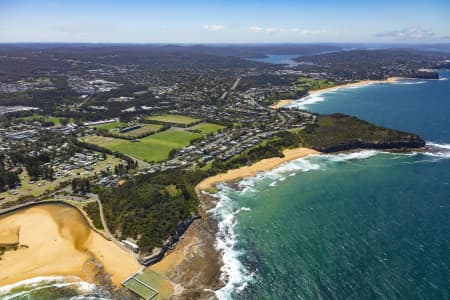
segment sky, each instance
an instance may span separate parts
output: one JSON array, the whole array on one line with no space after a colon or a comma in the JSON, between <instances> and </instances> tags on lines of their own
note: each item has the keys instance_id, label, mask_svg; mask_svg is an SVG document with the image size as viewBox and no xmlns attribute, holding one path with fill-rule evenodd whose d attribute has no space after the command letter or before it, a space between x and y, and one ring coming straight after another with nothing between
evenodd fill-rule
<instances>
[{"instance_id":1,"label":"sky","mask_svg":"<svg viewBox=\"0 0 450 300\"><path fill-rule=\"evenodd\" d=\"M123 1L105 0L0 0L0 43L19 42L67 42L114 43L312 43L320 42L425 43L437 43L450 42L450 0L379 0L375 1L361 0L323 0L319 1L289 0L268 1L264 0L194 0L170 0L160 1L129 0Z\"/></svg>"}]
</instances>

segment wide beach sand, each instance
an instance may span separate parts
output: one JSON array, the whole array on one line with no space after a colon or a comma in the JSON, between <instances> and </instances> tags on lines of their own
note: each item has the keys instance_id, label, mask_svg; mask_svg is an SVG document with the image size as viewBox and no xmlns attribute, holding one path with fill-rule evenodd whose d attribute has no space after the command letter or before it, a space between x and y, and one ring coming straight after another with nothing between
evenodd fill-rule
<instances>
[{"instance_id":1,"label":"wide beach sand","mask_svg":"<svg viewBox=\"0 0 450 300\"><path fill-rule=\"evenodd\" d=\"M294 149L286 149L283 151L284 157L279 157L264 159L249 166L245 166L238 169L233 169L228 171L228 172L207 178L201 182L197 185L197 189L201 190L205 190L211 188L216 184L222 182L227 182L242 178L254 176L259 172L271 170L280 165L286 162L313 154L317 154L321 153L313 149L305 148L296 148Z\"/></svg>"},{"instance_id":2,"label":"wide beach sand","mask_svg":"<svg viewBox=\"0 0 450 300\"><path fill-rule=\"evenodd\" d=\"M200 200L200 209L201 219L195 222L191 225L173 250L160 262L150 267L150 269L170 279L175 285L175 293L189 299L216 299L213 291L222 287L223 285L221 273L222 261L220 252L215 247L217 228L217 223L208 212L215 204L216 199L210 196L201 193L201 190L206 190L221 182L233 181L241 178L255 176L259 172L271 170L288 161L314 154L320 154L317 151L306 148L297 148L283 150L284 158L271 158L262 160L250 166L245 166L238 169L229 170L228 172L207 178L197 185L196 190Z\"/></svg>"},{"instance_id":3,"label":"wide beach sand","mask_svg":"<svg viewBox=\"0 0 450 300\"><path fill-rule=\"evenodd\" d=\"M38 276L77 276L88 282L95 282L95 275L99 272L98 261L102 264L105 271L111 275L112 282L116 287L120 287L120 282L141 268L133 256L110 241L106 240L88 227L80 213L75 209L67 206L50 204L36 206L22 210L0 217L0 230L13 232L19 227L19 243L22 247L17 250L5 252L0 261L0 286L6 285Z\"/></svg>"},{"instance_id":4,"label":"wide beach sand","mask_svg":"<svg viewBox=\"0 0 450 300\"><path fill-rule=\"evenodd\" d=\"M388 79L384 80L366 80L348 83L328 88L310 91L308 93L305 97L312 95L319 94L327 92L334 91L344 88L363 86L372 84L387 83L392 83L403 79L407 79L409 78L397 77L389 77ZM299 100L297 99L284 99L278 101L274 104L270 106L273 109L277 109L289 104L292 102Z\"/></svg>"}]
</instances>

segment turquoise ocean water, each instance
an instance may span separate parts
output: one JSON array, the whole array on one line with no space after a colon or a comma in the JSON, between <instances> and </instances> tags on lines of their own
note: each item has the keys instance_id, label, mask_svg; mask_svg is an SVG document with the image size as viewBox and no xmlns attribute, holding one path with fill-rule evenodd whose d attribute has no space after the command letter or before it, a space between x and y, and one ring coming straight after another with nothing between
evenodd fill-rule
<instances>
[{"instance_id":1,"label":"turquoise ocean water","mask_svg":"<svg viewBox=\"0 0 450 300\"><path fill-rule=\"evenodd\" d=\"M351 114L381 125L420 134L434 148L427 153L393 154L367 150L355 153L307 157L288 163L275 170L242 181L240 191L223 186L219 194L221 199L215 213L220 222L218 246L224 253L224 273L230 280L227 286L217 292L221 299L449 299L450 278L450 80L450 72L440 72L441 80L409 80L391 84L378 84L364 87L344 89L303 99L292 105L321 113L341 112Z\"/></svg>"},{"instance_id":2,"label":"turquoise ocean water","mask_svg":"<svg viewBox=\"0 0 450 300\"><path fill-rule=\"evenodd\" d=\"M225 264L223 272L230 282L216 294L222 299L449 299L450 231L450 80L416 80L390 84L380 84L359 88L345 89L304 99L294 105L321 113L342 112L352 114L381 125L418 133L435 148L431 153L403 155L369 151L348 154L316 156L296 160L271 171L240 182L242 189L238 191L224 186L219 193L221 201L213 211L220 222L217 246L223 251ZM0 288L0 299L28 300L55 299L111 299L109 293L100 287L72 278L55 276L35 278ZM450 72L441 72L441 78L450 78Z\"/></svg>"}]
</instances>

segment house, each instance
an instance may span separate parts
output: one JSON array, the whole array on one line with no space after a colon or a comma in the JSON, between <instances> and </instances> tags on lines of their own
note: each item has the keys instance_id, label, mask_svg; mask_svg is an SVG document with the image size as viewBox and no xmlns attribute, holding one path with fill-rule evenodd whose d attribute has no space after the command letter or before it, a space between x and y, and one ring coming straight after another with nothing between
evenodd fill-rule
<instances>
[{"instance_id":1,"label":"house","mask_svg":"<svg viewBox=\"0 0 450 300\"><path fill-rule=\"evenodd\" d=\"M127 248L131 250L135 253L138 253L139 252L139 248L136 244L131 242L127 240L123 240L121 241L123 245Z\"/></svg>"}]
</instances>

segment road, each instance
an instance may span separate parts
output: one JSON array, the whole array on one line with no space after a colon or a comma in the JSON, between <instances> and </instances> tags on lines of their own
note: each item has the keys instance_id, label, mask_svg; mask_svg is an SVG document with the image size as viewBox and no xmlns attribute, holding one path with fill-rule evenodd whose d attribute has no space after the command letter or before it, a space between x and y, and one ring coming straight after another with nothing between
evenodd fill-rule
<instances>
[{"instance_id":1,"label":"road","mask_svg":"<svg viewBox=\"0 0 450 300\"><path fill-rule=\"evenodd\" d=\"M220 96L219 101L222 100L223 100L227 97L230 92L236 89L241 79L241 77L238 77L230 89L230 90L227 91L223 93L221 97Z\"/></svg>"}]
</instances>

